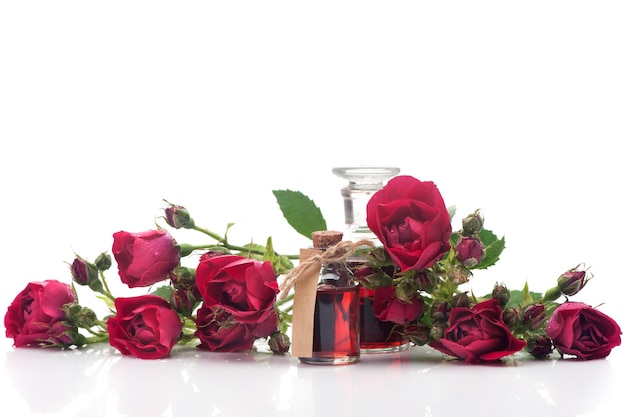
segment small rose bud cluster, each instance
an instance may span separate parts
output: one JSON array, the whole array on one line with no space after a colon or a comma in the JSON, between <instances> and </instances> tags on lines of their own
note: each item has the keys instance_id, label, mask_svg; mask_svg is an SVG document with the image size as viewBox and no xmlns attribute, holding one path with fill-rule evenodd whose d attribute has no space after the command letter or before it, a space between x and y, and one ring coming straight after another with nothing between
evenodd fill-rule
<instances>
[{"instance_id":1,"label":"small rose bud cluster","mask_svg":"<svg viewBox=\"0 0 626 417\"><path fill-rule=\"evenodd\" d=\"M474 213L464 218L462 222L462 226L461 237L455 246L455 251L457 259L467 268L472 268L481 262L484 256L485 248L479 236L480 233L483 229L484 220L478 209Z\"/></svg>"}]
</instances>

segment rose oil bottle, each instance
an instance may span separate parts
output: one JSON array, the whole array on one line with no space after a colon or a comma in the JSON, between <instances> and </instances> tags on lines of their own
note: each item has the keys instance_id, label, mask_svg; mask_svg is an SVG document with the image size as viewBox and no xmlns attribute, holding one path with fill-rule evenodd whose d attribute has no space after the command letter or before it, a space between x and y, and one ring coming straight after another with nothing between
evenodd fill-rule
<instances>
[{"instance_id":1,"label":"rose oil bottle","mask_svg":"<svg viewBox=\"0 0 626 417\"><path fill-rule=\"evenodd\" d=\"M346 266L344 262L329 262L322 265L320 275L320 280L317 288L313 326L313 336L312 357L299 357L300 362L311 364L332 365L338 365L354 363L359 360L360 355L359 320L359 285L352 280L352 273ZM314 248L324 250L342 240L342 232L314 232L313 237Z\"/></svg>"}]
</instances>

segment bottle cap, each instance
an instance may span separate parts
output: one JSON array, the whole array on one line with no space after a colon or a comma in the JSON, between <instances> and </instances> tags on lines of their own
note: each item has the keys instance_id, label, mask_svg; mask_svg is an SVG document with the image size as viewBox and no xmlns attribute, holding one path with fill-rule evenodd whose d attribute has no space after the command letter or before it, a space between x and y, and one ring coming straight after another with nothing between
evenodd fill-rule
<instances>
[{"instance_id":1,"label":"bottle cap","mask_svg":"<svg viewBox=\"0 0 626 417\"><path fill-rule=\"evenodd\" d=\"M343 239L343 232L337 231L317 231L312 233L313 247L320 249L327 248L333 246L338 243Z\"/></svg>"}]
</instances>

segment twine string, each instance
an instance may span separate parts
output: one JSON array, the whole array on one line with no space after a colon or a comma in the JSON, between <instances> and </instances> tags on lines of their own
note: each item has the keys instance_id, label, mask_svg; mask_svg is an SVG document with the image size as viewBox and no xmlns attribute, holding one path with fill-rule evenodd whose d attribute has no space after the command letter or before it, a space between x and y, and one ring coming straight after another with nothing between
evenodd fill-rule
<instances>
[{"instance_id":1,"label":"twine string","mask_svg":"<svg viewBox=\"0 0 626 417\"><path fill-rule=\"evenodd\" d=\"M280 292L279 299L284 299L300 278L305 270L315 264L321 264L333 262L340 262L345 260L351 256L359 247L363 246L374 247L374 243L369 240L363 239L356 242L346 241L342 241L328 248L322 252L314 254L305 261L301 263L289 272L279 287Z\"/></svg>"}]
</instances>

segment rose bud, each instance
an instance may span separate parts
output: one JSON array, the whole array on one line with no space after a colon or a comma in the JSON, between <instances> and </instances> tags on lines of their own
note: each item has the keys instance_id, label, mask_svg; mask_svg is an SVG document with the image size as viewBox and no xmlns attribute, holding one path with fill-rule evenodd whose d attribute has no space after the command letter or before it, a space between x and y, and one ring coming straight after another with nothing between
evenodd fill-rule
<instances>
[{"instance_id":1,"label":"rose bud","mask_svg":"<svg viewBox=\"0 0 626 417\"><path fill-rule=\"evenodd\" d=\"M271 351L277 354L284 354L288 352L290 347L290 341L289 337L285 334L277 331L270 336L268 343Z\"/></svg>"},{"instance_id":2,"label":"rose bud","mask_svg":"<svg viewBox=\"0 0 626 417\"><path fill-rule=\"evenodd\" d=\"M546 318L545 306L542 304L533 304L526 307L523 313L523 324L532 330L538 329L542 324Z\"/></svg>"},{"instance_id":3,"label":"rose bud","mask_svg":"<svg viewBox=\"0 0 626 417\"><path fill-rule=\"evenodd\" d=\"M430 329L426 325L419 323L415 323L406 325L403 335L409 338L410 342L418 346L422 346L427 344L430 340Z\"/></svg>"},{"instance_id":4,"label":"rose bud","mask_svg":"<svg viewBox=\"0 0 626 417\"><path fill-rule=\"evenodd\" d=\"M392 284L392 278L382 270L369 267L370 266L364 266L357 269L354 274L355 279L365 286L372 288L376 288L388 286Z\"/></svg>"},{"instance_id":5,"label":"rose bud","mask_svg":"<svg viewBox=\"0 0 626 417\"><path fill-rule=\"evenodd\" d=\"M79 327L86 328L90 328L96 325L98 321L97 317L94 311L86 307L81 306L77 303L71 303L63 306L63 308L69 321L75 324Z\"/></svg>"},{"instance_id":6,"label":"rose bud","mask_svg":"<svg viewBox=\"0 0 626 417\"><path fill-rule=\"evenodd\" d=\"M451 303L453 307L470 307L470 299L466 292L462 292L464 293L456 294L453 298Z\"/></svg>"},{"instance_id":7,"label":"rose bud","mask_svg":"<svg viewBox=\"0 0 626 417\"><path fill-rule=\"evenodd\" d=\"M436 281L436 277L431 273L423 271L416 273L415 277L417 289L423 291L430 291L435 288Z\"/></svg>"},{"instance_id":8,"label":"rose bud","mask_svg":"<svg viewBox=\"0 0 626 417\"><path fill-rule=\"evenodd\" d=\"M492 291L492 298L498 299L502 308L504 308L509 301L510 299L510 294L506 286L503 284L496 283Z\"/></svg>"},{"instance_id":9,"label":"rose bud","mask_svg":"<svg viewBox=\"0 0 626 417\"><path fill-rule=\"evenodd\" d=\"M165 209L165 219L168 225L176 229L185 228L189 229L194 227L194 222L186 208L182 206L173 204Z\"/></svg>"},{"instance_id":10,"label":"rose bud","mask_svg":"<svg viewBox=\"0 0 626 417\"><path fill-rule=\"evenodd\" d=\"M436 301L432 303L431 312L431 316L434 321L446 321L450 312L450 307L448 303L444 301Z\"/></svg>"},{"instance_id":11,"label":"rose bud","mask_svg":"<svg viewBox=\"0 0 626 417\"><path fill-rule=\"evenodd\" d=\"M463 236L470 236L481 232L483 228L484 220L478 209L474 213L466 217L462 221L462 232Z\"/></svg>"},{"instance_id":12,"label":"rose bud","mask_svg":"<svg viewBox=\"0 0 626 417\"><path fill-rule=\"evenodd\" d=\"M484 255L484 247L480 239L465 236L460 239L455 248L456 256L459 261L465 266L469 268L473 267L481 261Z\"/></svg>"},{"instance_id":13,"label":"rose bud","mask_svg":"<svg viewBox=\"0 0 626 417\"><path fill-rule=\"evenodd\" d=\"M431 340L438 340L442 337L444 333L446 328L446 324L444 323L433 323L433 324L430 330L429 336Z\"/></svg>"},{"instance_id":14,"label":"rose bud","mask_svg":"<svg viewBox=\"0 0 626 417\"><path fill-rule=\"evenodd\" d=\"M90 285L94 281L98 281L98 270L96 266L77 256L70 267L73 280L76 283L83 286Z\"/></svg>"},{"instance_id":15,"label":"rose bud","mask_svg":"<svg viewBox=\"0 0 626 417\"><path fill-rule=\"evenodd\" d=\"M111 267L112 263L111 256L106 253L102 252L96 259L94 263L96 267L99 271L105 271L109 269Z\"/></svg>"},{"instance_id":16,"label":"rose bud","mask_svg":"<svg viewBox=\"0 0 626 417\"><path fill-rule=\"evenodd\" d=\"M467 268L459 265L451 265L446 273L449 279L452 283L456 285L460 285L469 281L469 276L470 278L471 272Z\"/></svg>"},{"instance_id":17,"label":"rose bud","mask_svg":"<svg viewBox=\"0 0 626 417\"><path fill-rule=\"evenodd\" d=\"M534 334L530 336L526 339L527 344L526 349L533 357L539 358L543 358L549 356L553 351L553 347L551 339L544 335L538 335Z\"/></svg>"},{"instance_id":18,"label":"rose bud","mask_svg":"<svg viewBox=\"0 0 626 417\"><path fill-rule=\"evenodd\" d=\"M522 314L520 308L511 307L503 310L503 321L509 328L514 329L522 323Z\"/></svg>"},{"instance_id":19,"label":"rose bud","mask_svg":"<svg viewBox=\"0 0 626 417\"><path fill-rule=\"evenodd\" d=\"M562 294L566 296L572 296L578 293L586 284L588 280L586 277L586 271L582 270L578 270L574 268L562 274L558 279L558 287Z\"/></svg>"},{"instance_id":20,"label":"rose bud","mask_svg":"<svg viewBox=\"0 0 626 417\"><path fill-rule=\"evenodd\" d=\"M198 302L196 297L194 295L193 291L187 290L178 289L171 293L170 299L170 303L173 309L185 317L190 317Z\"/></svg>"}]
</instances>

